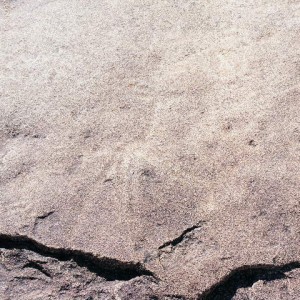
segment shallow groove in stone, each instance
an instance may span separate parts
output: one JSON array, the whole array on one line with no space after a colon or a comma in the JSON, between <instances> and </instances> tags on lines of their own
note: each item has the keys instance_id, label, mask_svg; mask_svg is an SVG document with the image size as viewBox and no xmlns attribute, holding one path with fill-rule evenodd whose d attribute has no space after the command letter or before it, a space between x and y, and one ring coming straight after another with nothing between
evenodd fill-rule
<instances>
[{"instance_id":1,"label":"shallow groove in stone","mask_svg":"<svg viewBox=\"0 0 300 300\"><path fill-rule=\"evenodd\" d=\"M0 234L0 248L11 249L29 250L46 257L51 257L61 261L72 261L76 262L78 266L87 268L91 272L96 274L99 276L104 278L109 281L118 280L126 281L142 275L156 277L153 273L145 268L141 263L118 261L120 260L104 257L100 258L91 253L72 249L49 247L27 236L21 235L16 235Z\"/></svg>"}]
</instances>

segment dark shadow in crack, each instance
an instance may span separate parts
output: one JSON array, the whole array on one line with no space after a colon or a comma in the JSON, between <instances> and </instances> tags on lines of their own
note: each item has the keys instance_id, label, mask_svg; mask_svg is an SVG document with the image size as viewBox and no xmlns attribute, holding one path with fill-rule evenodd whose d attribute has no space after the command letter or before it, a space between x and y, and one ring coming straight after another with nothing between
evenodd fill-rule
<instances>
[{"instance_id":1,"label":"dark shadow in crack","mask_svg":"<svg viewBox=\"0 0 300 300\"><path fill-rule=\"evenodd\" d=\"M173 246L173 247L181 243L185 238L187 234L195 230L196 229L200 228L203 223L205 223L205 221L199 221L197 224L184 230L179 236L172 240L166 242L158 248L159 250L165 248L169 246Z\"/></svg>"},{"instance_id":2,"label":"dark shadow in crack","mask_svg":"<svg viewBox=\"0 0 300 300\"><path fill-rule=\"evenodd\" d=\"M87 268L91 272L96 274L99 276L104 278L109 281L118 280L129 280L144 275L156 278L152 272L144 268L143 264L132 262L125 262L110 258L104 257L100 258L91 253L78 250L49 247L42 244L27 236L0 234L0 248L11 249L29 250L46 257L51 257L61 261L72 261L76 262L78 266Z\"/></svg>"},{"instance_id":3,"label":"dark shadow in crack","mask_svg":"<svg viewBox=\"0 0 300 300\"><path fill-rule=\"evenodd\" d=\"M38 263L34 261L31 261L29 262L22 267L24 268L28 268L35 269L39 271L45 275L46 276L50 278L52 278L51 274L42 266Z\"/></svg>"},{"instance_id":4,"label":"dark shadow in crack","mask_svg":"<svg viewBox=\"0 0 300 300\"><path fill-rule=\"evenodd\" d=\"M300 268L300 262L292 262L281 266L268 265L244 266L240 268L233 270L229 275L224 278L218 283L210 288L198 297L198 300L231 300L234 296L236 292L239 288L243 288L250 287L257 281L262 280L267 281L271 281L279 279L284 279L288 277L285 273L297 268Z\"/></svg>"}]
</instances>

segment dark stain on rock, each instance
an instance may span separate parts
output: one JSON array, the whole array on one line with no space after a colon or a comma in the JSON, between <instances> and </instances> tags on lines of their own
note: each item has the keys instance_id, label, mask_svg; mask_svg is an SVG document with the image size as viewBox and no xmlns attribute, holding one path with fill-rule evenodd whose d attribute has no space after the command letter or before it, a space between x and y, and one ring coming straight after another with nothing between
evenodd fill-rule
<instances>
[{"instance_id":1,"label":"dark stain on rock","mask_svg":"<svg viewBox=\"0 0 300 300\"><path fill-rule=\"evenodd\" d=\"M255 140L251 139L248 143L248 145L253 147L257 146L257 144Z\"/></svg>"}]
</instances>

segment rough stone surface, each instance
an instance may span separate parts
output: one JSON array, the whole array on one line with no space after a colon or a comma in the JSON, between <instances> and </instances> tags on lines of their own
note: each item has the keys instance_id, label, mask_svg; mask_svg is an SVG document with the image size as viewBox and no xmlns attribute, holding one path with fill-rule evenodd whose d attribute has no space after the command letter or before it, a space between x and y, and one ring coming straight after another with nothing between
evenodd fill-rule
<instances>
[{"instance_id":1,"label":"rough stone surface","mask_svg":"<svg viewBox=\"0 0 300 300\"><path fill-rule=\"evenodd\" d=\"M0 0L0 245L2 256L0 263L0 296L6 299L77 299L280 299L299 299L300 225L299 217L300 183L300 57L300 0L184 0L67 0ZM110 267L115 274L130 270L132 276L101 276L101 269ZM91 255L97 267L96 273L85 262Z\"/></svg>"},{"instance_id":2,"label":"rough stone surface","mask_svg":"<svg viewBox=\"0 0 300 300\"><path fill-rule=\"evenodd\" d=\"M299 287L300 285L300 270L299 268L295 270L287 273L285 278L281 280L275 280L270 282L260 281L255 282L252 287L248 288L244 288L238 289L237 294L232 298L235 300L265 300L269 299L280 300L288 299L291 300L295 300L300 299L300 291Z\"/></svg>"},{"instance_id":3,"label":"rough stone surface","mask_svg":"<svg viewBox=\"0 0 300 300\"><path fill-rule=\"evenodd\" d=\"M121 281L107 281L102 278L71 261L62 262L52 258L42 256L33 252L25 250L11 250L1 249L0 282L0 296L2 300L11 299L58 299L99 299L103 300L124 299L151 299L155 291L156 285L151 278L141 277L136 279L132 279L129 283Z\"/></svg>"}]
</instances>

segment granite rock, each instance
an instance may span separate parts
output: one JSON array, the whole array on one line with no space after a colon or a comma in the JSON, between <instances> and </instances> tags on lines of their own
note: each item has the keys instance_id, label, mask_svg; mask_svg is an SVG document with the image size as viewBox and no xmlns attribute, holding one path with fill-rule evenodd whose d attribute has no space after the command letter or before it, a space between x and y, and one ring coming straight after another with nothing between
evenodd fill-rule
<instances>
[{"instance_id":1,"label":"granite rock","mask_svg":"<svg viewBox=\"0 0 300 300\"><path fill-rule=\"evenodd\" d=\"M299 217L300 181L300 104L300 0L225 0L221 1L167 0L67 0L0 0L0 201L1 297L5 299L121 299L299 299L300 225ZM53 275L49 276L44 272L44 266Z\"/></svg>"}]
</instances>

